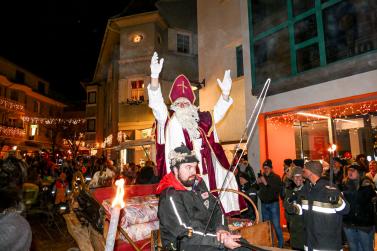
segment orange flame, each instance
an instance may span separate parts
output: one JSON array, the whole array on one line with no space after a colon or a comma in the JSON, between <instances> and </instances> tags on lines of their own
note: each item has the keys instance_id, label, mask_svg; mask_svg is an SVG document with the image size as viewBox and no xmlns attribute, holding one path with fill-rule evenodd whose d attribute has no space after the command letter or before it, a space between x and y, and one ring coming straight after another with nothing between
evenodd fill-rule
<instances>
[{"instance_id":1,"label":"orange flame","mask_svg":"<svg viewBox=\"0 0 377 251\"><path fill-rule=\"evenodd\" d=\"M120 180L116 180L115 185L117 186L116 195L113 201L112 202L112 207L116 207L114 206L118 205L122 208L126 207L125 206L124 200L123 200L125 192L124 189L124 179L118 179Z\"/></svg>"},{"instance_id":2,"label":"orange flame","mask_svg":"<svg viewBox=\"0 0 377 251\"><path fill-rule=\"evenodd\" d=\"M332 144L328 149L328 151L332 153L335 152L335 151L337 147L335 144Z\"/></svg>"}]
</instances>

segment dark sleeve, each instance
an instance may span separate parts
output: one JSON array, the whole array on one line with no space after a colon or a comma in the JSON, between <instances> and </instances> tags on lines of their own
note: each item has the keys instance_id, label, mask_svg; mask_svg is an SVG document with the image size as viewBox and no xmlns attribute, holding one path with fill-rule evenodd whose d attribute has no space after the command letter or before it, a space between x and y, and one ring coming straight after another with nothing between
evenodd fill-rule
<instances>
[{"instance_id":1,"label":"dark sleeve","mask_svg":"<svg viewBox=\"0 0 377 251\"><path fill-rule=\"evenodd\" d=\"M176 242L178 236L179 237L187 236L190 229L192 229L192 237L186 237L184 242L190 245L208 245L216 247L220 247L221 243L217 241L216 233L210 233L204 234L203 224L199 224L198 222L192 222L188 215L179 194L175 191L172 192L168 192L160 201L159 210L159 218L162 229L163 227L163 232L165 231L175 239L170 241Z\"/></svg>"},{"instance_id":2,"label":"dark sleeve","mask_svg":"<svg viewBox=\"0 0 377 251\"><path fill-rule=\"evenodd\" d=\"M248 173L250 178L249 182L254 183L256 180L255 174L253 168L249 165L247 166L248 170Z\"/></svg>"},{"instance_id":3,"label":"dark sleeve","mask_svg":"<svg viewBox=\"0 0 377 251\"><path fill-rule=\"evenodd\" d=\"M281 191L282 183L279 176L275 175L269 180L265 180L267 181L267 185L260 184L262 188L261 189L271 192L277 197L279 196Z\"/></svg>"},{"instance_id":4,"label":"dark sleeve","mask_svg":"<svg viewBox=\"0 0 377 251\"><path fill-rule=\"evenodd\" d=\"M335 198L337 198L337 202L335 203L334 208L337 214L344 215L348 214L350 209L350 205L349 204L346 200L343 195L340 191L339 189L334 189L334 191L332 191L328 192L328 197L332 196ZM327 189L328 191L330 190L328 189Z\"/></svg>"},{"instance_id":5,"label":"dark sleeve","mask_svg":"<svg viewBox=\"0 0 377 251\"><path fill-rule=\"evenodd\" d=\"M286 195L283 201L283 206L288 215L298 214L301 215L302 213L301 205L300 204L299 199L299 195L292 191L293 190L286 189L285 193Z\"/></svg>"}]
</instances>

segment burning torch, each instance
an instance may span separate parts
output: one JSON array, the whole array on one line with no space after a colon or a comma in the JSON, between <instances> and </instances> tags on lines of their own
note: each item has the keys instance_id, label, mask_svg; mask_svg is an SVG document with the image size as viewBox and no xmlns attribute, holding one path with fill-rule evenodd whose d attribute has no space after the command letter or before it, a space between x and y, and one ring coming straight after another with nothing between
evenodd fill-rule
<instances>
[{"instance_id":1,"label":"burning torch","mask_svg":"<svg viewBox=\"0 0 377 251\"><path fill-rule=\"evenodd\" d=\"M333 183L334 169L334 163L335 151L337 147L335 144L332 144L328 149L330 160L330 179L329 183L330 187L333 187Z\"/></svg>"},{"instance_id":2,"label":"burning torch","mask_svg":"<svg viewBox=\"0 0 377 251\"><path fill-rule=\"evenodd\" d=\"M121 209L125 207L125 204L123 200L125 192L124 191L124 179L120 179L115 182L116 187L117 185L116 195L112 203L111 212L111 218L108 232L107 236L106 243L105 251L113 251L114 247L115 240L117 232L117 228Z\"/></svg>"}]
</instances>

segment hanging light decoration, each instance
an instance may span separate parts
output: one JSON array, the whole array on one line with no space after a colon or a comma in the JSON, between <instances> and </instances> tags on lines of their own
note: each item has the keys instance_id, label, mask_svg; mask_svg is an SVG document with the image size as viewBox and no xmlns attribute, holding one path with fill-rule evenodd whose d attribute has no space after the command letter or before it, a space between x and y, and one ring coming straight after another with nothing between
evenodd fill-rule
<instances>
[{"instance_id":1,"label":"hanging light decoration","mask_svg":"<svg viewBox=\"0 0 377 251\"><path fill-rule=\"evenodd\" d=\"M0 97L0 107L2 107L8 110L10 110L20 112L24 112L24 106L15 102L2 97Z\"/></svg>"},{"instance_id":2,"label":"hanging light decoration","mask_svg":"<svg viewBox=\"0 0 377 251\"><path fill-rule=\"evenodd\" d=\"M359 117L365 116L371 113L377 112L377 100L368 101L357 103L351 103L340 105L323 107L315 109L303 110L276 115L268 115L266 119L273 127L277 129L281 126L285 126L292 127L296 123L303 122L318 123L328 118L332 118L344 121L351 121L346 119L350 116L354 116ZM366 119L369 120L369 118Z\"/></svg>"},{"instance_id":3,"label":"hanging light decoration","mask_svg":"<svg viewBox=\"0 0 377 251\"><path fill-rule=\"evenodd\" d=\"M35 124L49 125L60 124L67 124L76 125L81 124L86 122L86 119L80 118L70 118L66 119L60 118L49 118L35 117L31 117L25 116L22 118L24 122Z\"/></svg>"},{"instance_id":4,"label":"hanging light decoration","mask_svg":"<svg viewBox=\"0 0 377 251\"><path fill-rule=\"evenodd\" d=\"M0 126L0 136L15 137L23 137L25 134L25 130L23 129L10 127Z\"/></svg>"}]
</instances>

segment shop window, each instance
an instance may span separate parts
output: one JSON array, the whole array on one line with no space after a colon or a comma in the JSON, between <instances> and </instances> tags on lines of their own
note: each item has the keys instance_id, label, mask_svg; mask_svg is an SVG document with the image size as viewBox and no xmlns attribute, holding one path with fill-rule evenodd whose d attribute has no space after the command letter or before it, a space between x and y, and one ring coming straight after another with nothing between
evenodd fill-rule
<instances>
[{"instance_id":1,"label":"shop window","mask_svg":"<svg viewBox=\"0 0 377 251\"><path fill-rule=\"evenodd\" d=\"M244 75L243 58L243 52L242 45L236 47L236 59L237 73L237 77L240 77Z\"/></svg>"},{"instance_id":2,"label":"shop window","mask_svg":"<svg viewBox=\"0 0 377 251\"><path fill-rule=\"evenodd\" d=\"M87 119L87 131L90 132L95 132L96 130L96 119Z\"/></svg>"},{"instance_id":3,"label":"shop window","mask_svg":"<svg viewBox=\"0 0 377 251\"><path fill-rule=\"evenodd\" d=\"M318 45L316 42L315 44L308 46L298 50L297 51L296 56L297 54L297 68L298 72L301 72L320 66L320 58Z\"/></svg>"},{"instance_id":4,"label":"shop window","mask_svg":"<svg viewBox=\"0 0 377 251\"><path fill-rule=\"evenodd\" d=\"M377 49L377 15L375 14L377 11L377 4L373 1L352 0L354 1L342 1L335 5L326 8L323 12L324 31L327 62L329 63L346 58L361 54L373 50Z\"/></svg>"},{"instance_id":5,"label":"shop window","mask_svg":"<svg viewBox=\"0 0 377 251\"><path fill-rule=\"evenodd\" d=\"M96 92L94 91L90 91L92 92L88 92L87 96L88 98L87 103L90 104L96 104Z\"/></svg>"},{"instance_id":6,"label":"shop window","mask_svg":"<svg viewBox=\"0 0 377 251\"><path fill-rule=\"evenodd\" d=\"M294 0L292 1L293 5L293 12L295 16L299 15L305 12L314 7L314 0Z\"/></svg>"},{"instance_id":7,"label":"shop window","mask_svg":"<svg viewBox=\"0 0 377 251\"><path fill-rule=\"evenodd\" d=\"M295 43L297 44L303 42L316 36L317 36L317 28L315 15L312 15L308 17L296 23L295 23L294 27L295 35Z\"/></svg>"},{"instance_id":8,"label":"shop window","mask_svg":"<svg viewBox=\"0 0 377 251\"><path fill-rule=\"evenodd\" d=\"M364 154L371 159L377 159L377 99L371 99L373 100L356 103L351 103L325 107L303 111L297 111L274 116L272 115L266 118L268 147L269 155L273 158L300 158L325 161L329 163L329 155L328 148L331 142L337 144L336 156L342 157L349 156L355 157L360 154Z\"/></svg>"},{"instance_id":9,"label":"shop window","mask_svg":"<svg viewBox=\"0 0 377 251\"><path fill-rule=\"evenodd\" d=\"M254 35L258 34L265 30L269 29L287 20L287 0L276 0L272 1L258 0L252 0L252 21L253 25Z\"/></svg>"},{"instance_id":10,"label":"shop window","mask_svg":"<svg viewBox=\"0 0 377 251\"><path fill-rule=\"evenodd\" d=\"M145 99L144 88L144 81L142 80L135 80L131 81L131 90L130 95L131 100L136 101L142 101L142 103Z\"/></svg>"},{"instance_id":11,"label":"shop window","mask_svg":"<svg viewBox=\"0 0 377 251\"><path fill-rule=\"evenodd\" d=\"M314 160L320 160L324 158L327 154L327 150L329 145L329 141L328 122L326 118L322 120L315 121L309 122L301 122L295 124L295 132L296 158L302 158Z\"/></svg>"},{"instance_id":12,"label":"shop window","mask_svg":"<svg viewBox=\"0 0 377 251\"><path fill-rule=\"evenodd\" d=\"M177 52L186 53L186 54L190 53L190 36L186 34L177 33Z\"/></svg>"},{"instance_id":13,"label":"shop window","mask_svg":"<svg viewBox=\"0 0 377 251\"><path fill-rule=\"evenodd\" d=\"M268 77L276 80L290 75L291 71L290 58L290 52L288 30L287 28L279 31L271 35L259 40L255 44L254 48L255 58L255 67L256 85L262 85Z\"/></svg>"}]
</instances>

